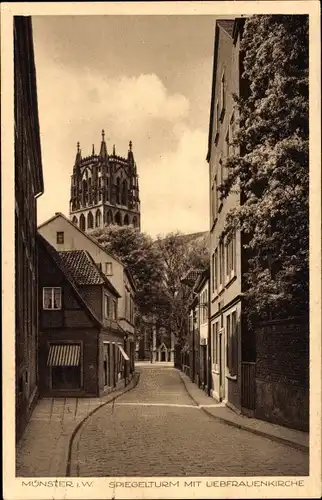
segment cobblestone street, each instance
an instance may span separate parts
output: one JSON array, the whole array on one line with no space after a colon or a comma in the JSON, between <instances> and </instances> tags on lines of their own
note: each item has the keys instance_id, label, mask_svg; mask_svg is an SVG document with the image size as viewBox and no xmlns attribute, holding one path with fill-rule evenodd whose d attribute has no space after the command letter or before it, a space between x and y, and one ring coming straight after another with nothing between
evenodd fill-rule
<instances>
[{"instance_id":1,"label":"cobblestone street","mask_svg":"<svg viewBox=\"0 0 322 500\"><path fill-rule=\"evenodd\" d=\"M229 426L204 413L191 398L187 392L178 372L173 367L147 364L138 368L141 373L139 384L136 388L120 397L114 404L107 405L98 410L81 428L74 442L72 453L71 476L78 476L237 476L259 476L307 475L309 470L309 458L308 454L290 447L250 433L244 430Z\"/></svg>"}]
</instances>

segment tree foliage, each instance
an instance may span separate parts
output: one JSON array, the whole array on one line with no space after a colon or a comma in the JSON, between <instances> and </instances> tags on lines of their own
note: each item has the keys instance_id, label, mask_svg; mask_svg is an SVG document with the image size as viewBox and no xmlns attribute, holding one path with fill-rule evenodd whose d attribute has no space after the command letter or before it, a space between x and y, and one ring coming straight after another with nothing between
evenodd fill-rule
<instances>
[{"instance_id":1,"label":"tree foliage","mask_svg":"<svg viewBox=\"0 0 322 500\"><path fill-rule=\"evenodd\" d=\"M191 289L181 284L181 278L189 269L194 268L204 269L209 266L208 241L208 234L197 237L184 235L178 232L169 234L163 238L159 237L153 241L151 237L130 226L117 226L112 225L93 230L90 234L106 249L121 260L124 265L131 271L137 287L136 298L136 303L138 307L138 326L150 321L152 316L158 326L162 326L175 335L176 339L183 339L187 334L187 318L189 302L191 298Z\"/></svg>"},{"instance_id":2,"label":"tree foliage","mask_svg":"<svg viewBox=\"0 0 322 500\"><path fill-rule=\"evenodd\" d=\"M191 288L183 284L181 280L190 269L206 269L209 265L209 240L208 233L194 239L193 234L190 238L178 232L168 234L165 238L157 237L156 244L162 256L164 268L164 281L167 292L167 296L169 307L167 321L167 327L175 336L178 343L182 343L185 341L188 331L187 325L189 306L192 296Z\"/></svg>"},{"instance_id":3,"label":"tree foliage","mask_svg":"<svg viewBox=\"0 0 322 500\"><path fill-rule=\"evenodd\" d=\"M121 260L121 261L131 272L137 288L136 295L136 304L141 315L156 313L157 306L165 300L165 295L163 283L163 264L161 256L151 237L144 233L140 232L132 226L125 226L111 225L100 229L96 229L91 232L91 236L97 239L98 242L110 252Z\"/></svg>"},{"instance_id":4,"label":"tree foliage","mask_svg":"<svg viewBox=\"0 0 322 500\"><path fill-rule=\"evenodd\" d=\"M268 314L281 315L300 313L308 309L309 213L308 193L309 189L308 90L308 16L294 15L256 15L246 20L241 46L244 70L243 79L248 93L235 98L239 119L239 126L232 143L234 153L224 163L229 170L226 181L220 186L221 195L224 199L239 184L242 204L227 215L226 234L239 227L247 238L248 262L246 299L249 303L249 310L263 318Z\"/></svg>"}]
</instances>

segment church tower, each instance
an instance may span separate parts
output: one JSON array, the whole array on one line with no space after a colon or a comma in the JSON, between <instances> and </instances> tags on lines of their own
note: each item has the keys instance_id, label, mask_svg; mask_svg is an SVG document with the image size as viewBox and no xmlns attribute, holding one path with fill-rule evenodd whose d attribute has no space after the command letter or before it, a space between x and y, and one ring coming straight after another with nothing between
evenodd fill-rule
<instances>
[{"instance_id":1,"label":"church tower","mask_svg":"<svg viewBox=\"0 0 322 500\"><path fill-rule=\"evenodd\" d=\"M107 225L114 224L123 225L132 225L140 230L140 206L137 168L132 149L132 144L130 140L127 158L116 155L114 145L112 155L108 155L105 139L105 134L103 129L99 155L95 153L95 149L93 144L92 155L82 158L80 146L78 142L75 162L71 179L70 220L85 232L94 228L102 228Z\"/></svg>"}]
</instances>

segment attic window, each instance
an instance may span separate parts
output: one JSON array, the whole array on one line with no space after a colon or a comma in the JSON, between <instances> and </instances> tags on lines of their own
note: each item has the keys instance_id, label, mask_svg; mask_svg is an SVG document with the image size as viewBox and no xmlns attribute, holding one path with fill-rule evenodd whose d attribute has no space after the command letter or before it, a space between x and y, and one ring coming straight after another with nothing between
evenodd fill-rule
<instances>
[{"instance_id":1,"label":"attic window","mask_svg":"<svg viewBox=\"0 0 322 500\"><path fill-rule=\"evenodd\" d=\"M112 274L112 263L110 262L106 262L105 265L105 275L110 276L112 276L113 272Z\"/></svg>"},{"instance_id":2,"label":"attic window","mask_svg":"<svg viewBox=\"0 0 322 500\"><path fill-rule=\"evenodd\" d=\"M56 235L56 243L59 244L63 244L64 242L64 232L57 232Z\"/></svg>"}]
</instances>

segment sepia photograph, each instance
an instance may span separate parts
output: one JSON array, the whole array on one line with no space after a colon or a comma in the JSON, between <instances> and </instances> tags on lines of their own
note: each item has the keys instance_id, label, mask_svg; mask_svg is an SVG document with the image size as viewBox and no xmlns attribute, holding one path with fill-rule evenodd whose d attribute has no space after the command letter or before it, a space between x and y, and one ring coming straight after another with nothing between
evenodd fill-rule
<instances>
[{"instance_id":1,"label":"sepia photograph","mask_svg":"<svg viewBox=\"0 0 322 500\"><path fill-rule=\"evenodd\" d=\"M311 217L319 218L310 205L312 173L311 141L311 13L307 11L254 13L245 7L230 11L153 13L50 13L14 14L11 19L13 38L13 207L14 239L13 386L14 476L27 497L48 498L190 498L239 498L238 488L253 488L252 496L261 496L261 488L272 488L266 495L301 495L312 472L312 381L311 377L312 319ZM315 327L314 347L320 352L321 331ZM93 489L98 479L106 479L99 497ZM321 435L314 431L318 452ZM321 419L319 406L313 413Z\"/></svg>"}]
</instances>

